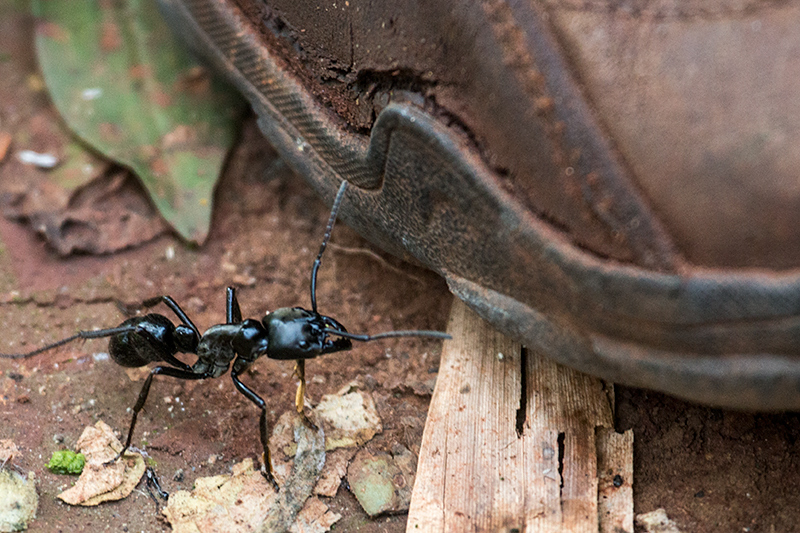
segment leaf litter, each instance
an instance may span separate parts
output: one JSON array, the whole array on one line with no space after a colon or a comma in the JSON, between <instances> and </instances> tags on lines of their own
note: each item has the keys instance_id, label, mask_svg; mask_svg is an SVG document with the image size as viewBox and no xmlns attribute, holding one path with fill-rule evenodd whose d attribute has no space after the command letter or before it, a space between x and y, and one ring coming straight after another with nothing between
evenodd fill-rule
<instances>
[{"instance_id":1,"label":"leaf litter","mask_svg":"<svg viewBox=\"0 0 800 533\"><path fill-rule=\"evenodd\" d=\"M76 449L84 455L86 463L82 473L75 485L58 495L61 500L71 505L94 506L103 502L117 500L127 497L140 481L146 469L145 462L141 454L127 451L120 460L108 464L122 449L122 445L109 425L99 420L95 425L85 428L76 445Z\"/></svg>"},{"instance_id":2,"label":"leaf litter","mask_svg":"<svg viewBox=\"0 0 800 533\"><path fill-rule=\"evenodd\" d=\"M26 476L17 471L10 464L14 457L20 455L20 451L13 441L3 438L0 442L0 532L22 531L27 528L28 523L35 518L38 505L38 496L35 485L35 478L33 472L29 472Z\"/></svg>"},{"instance_id":3,"label":"leaf litter","mask_svg":"<svg viewBox=\"0 0 800 533\"><path fill-rule=\"evenodd\" d=\"M147 189L159 212L184 239L201 243L205 241L210 225L212 194L226 155L237 134L244 105L239 95L209 75L174 39L152 0L123 0L99 3L92 0L74 0L67 2L33 0L32 7L38 21L35 36L38 62L52 100L68 127L96 151L134 171Z\"/></svg>"},{"instance_id":4,"label":"leaf litter","mask_svg":"<svg viewBox=\"0 0 800 533\"><path fill-rule=\"evenodd\" d=\"M332 511L315 495L334 496L356 449L336 449L344 446L352 448L364 444L381 430L381 422L371 396L348 385L334 395L326 395L305 421L294 411L286 411L276 423L270 441L275 478L282 489L277 494L249 459L233 466L231 474L196 479L193 491L178 491L171 495L164 514L176 533L197 533L228 532L232 533L300 531L324 533L342 516ZM326 450L333 460L326 461Z\"/></svg>"}]
</instances>

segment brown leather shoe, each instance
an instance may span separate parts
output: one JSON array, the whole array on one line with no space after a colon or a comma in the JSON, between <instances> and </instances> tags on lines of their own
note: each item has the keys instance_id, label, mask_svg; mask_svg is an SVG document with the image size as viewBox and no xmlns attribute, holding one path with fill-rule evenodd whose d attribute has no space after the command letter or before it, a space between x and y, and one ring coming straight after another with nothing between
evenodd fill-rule
<instances>
[{"instance_id":1,"label":"brown leather shoe","mask_svg":"<svg viewBox=\"0 0 800 533\"><path fill-rule=\"evenodd\" d=\"M656 389L701 402L754 409L800 409L800 70L800 13L792 3L631 1L577 0L442 2L339 0L318 5L294 0L159 0L174 28L240 89L260 116L260 127L288 163L330 201L342 178L351 181L341 218L386 250L421 262L445 276L452 291L500 329L561 362L612 381Z\"/></svg>"}]
</instances>

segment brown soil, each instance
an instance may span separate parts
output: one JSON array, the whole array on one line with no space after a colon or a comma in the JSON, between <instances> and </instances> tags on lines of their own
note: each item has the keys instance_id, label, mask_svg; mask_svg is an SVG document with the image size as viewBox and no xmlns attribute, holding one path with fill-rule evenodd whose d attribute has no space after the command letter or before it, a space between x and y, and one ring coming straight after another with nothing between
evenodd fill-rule
<instances>
[{"instance_id":1,"label":"brown soil","mask_svg":"<svg viewBox=\"0 0 800 533\"><path fill-rule=\"evenodd\" d=\"M654 392L617 387L617 428L634 430L634 501L636 514L662 508L686 532L787 532L800 530L800 417L797 413L767 414L743 413L694 405Z\"/></svg>"}]
</instances>

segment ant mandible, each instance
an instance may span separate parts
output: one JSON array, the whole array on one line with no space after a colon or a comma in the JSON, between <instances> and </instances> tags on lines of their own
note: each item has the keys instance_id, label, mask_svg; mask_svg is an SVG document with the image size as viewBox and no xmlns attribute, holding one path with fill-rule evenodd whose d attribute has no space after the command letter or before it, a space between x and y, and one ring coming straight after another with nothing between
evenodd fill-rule
<instances>
[{"instance_id":1,"label":"ant mandible","mask_svg":"<svg viewBox=\"0 0 800 533\"><path fill-rule=\"evenodd\" d=\"M164 315L153 313L125 320L119 327L90 331L80 331L74 335L32 351L20 354L0 354L0 357L15 359L28 358L79 339L93 339L109 337L109 354L116 363L124 367L140 367L152 362L161 362L169 364L152 368L142 387L135 405L125 444L122 449L111 462L118 460L130 446L137 418L147 399L153 378L158 374L185 380L197 380L220 377L228 371L237 390L261 410L259 427L264 456L264 476L277 491L278 487L273 475L267 435L266 404L261 397L241 381L240 377L254 361L263 356L279 360L296 360L296 373L300 381L294 402L298 413L303 416L305 385L305 360L325 354L352 349L352 340L364 342L395 337L423 337L450 339L450 335L437 331L416 330L386 332L373 335L349 333L341 323L317 312L316 291L317 273L348 183L343 181L335 198L319 252L313 264L310 283L311 311L300 307L279 308L260 319L243 319L234 288L228 286L226 294L226 323L212 326L202 334L173 298L165 295L145 300L142 305L147 308L163 303L181 320L177 326ZM191 367L174 356L179 352L197 355L196 361Z\"/></svg>"}]
</instances>

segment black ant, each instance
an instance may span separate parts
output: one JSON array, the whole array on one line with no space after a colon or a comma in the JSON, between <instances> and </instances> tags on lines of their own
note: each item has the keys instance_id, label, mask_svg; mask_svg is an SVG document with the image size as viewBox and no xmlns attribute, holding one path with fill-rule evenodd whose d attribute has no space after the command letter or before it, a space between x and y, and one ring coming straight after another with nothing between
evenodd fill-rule
<instances>
[{"instance_id":1,"label":"black ant","mask_svg":"<svg viewBox=\"0 0 800 533\"><path fill-rule=\"evenodd\" d=\"M163 303L178 317L181 323L176 326L164 315L153 313L125 320L119 327L92 331L80 331L72 336L23 354L0 354L0 357L16 359L31 357L76 340L109 337L109 354L114 361L123 367L140 367L152 362L163 362L171 366L156 366L151 370L142 387L135 405L125 444L122 449L111 462L118 460L129 447L138 415L146 401L154 375L164 375L185 380L196 380L221 377L232 366L230 373L236 389L260 409L260 435L264 456L264 477L278 490L273 475L267 436L266 405L261 397L240 381L240 377L253 362L263 356L280 360L296 360L296 373L300 381L296 395L295 404L298 413L303 416L305 386L305 360L325 354L352 349L352 340L364 342L395 337L425 337L449 339L450 335L437 331L391 331L373 335L349 333L341 323L317 312L316 291L317 273L348 183L343 181L335 198L320 249L312 268L310 285L311 311L299 307L281 308L269 313L260 320L250 318L243 320L234 287L228 287L226 294L226 323L212 326L201 335L195 325L172 297L164 295L145 300L142 305L147 308ZM197 360L191 367L175 357L178 352L197 355Z\"/></svg>"}]
</instances>

